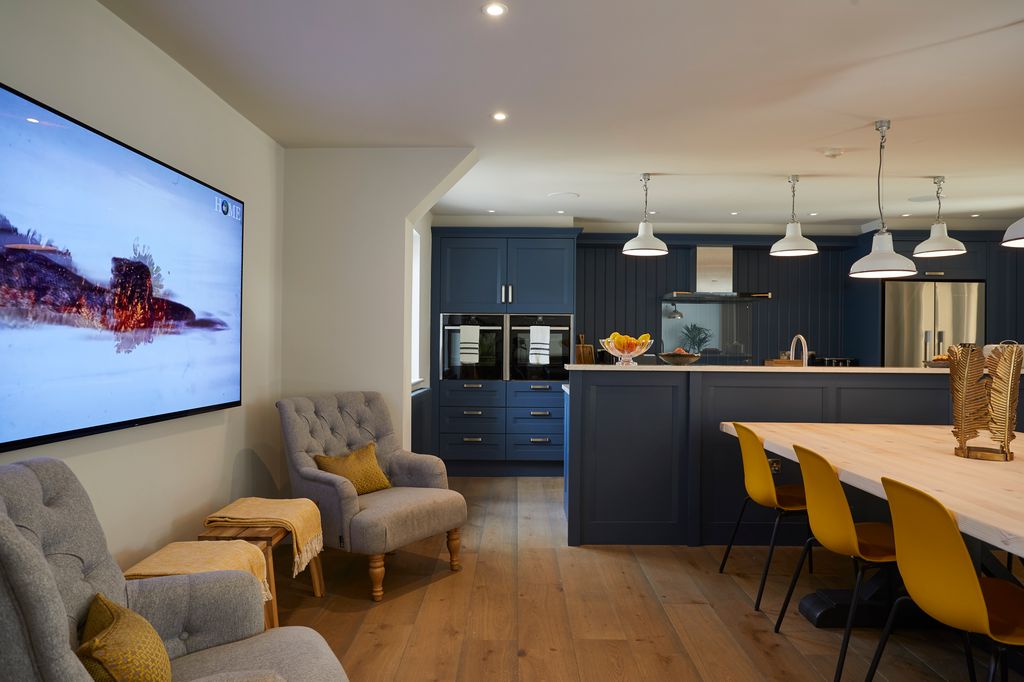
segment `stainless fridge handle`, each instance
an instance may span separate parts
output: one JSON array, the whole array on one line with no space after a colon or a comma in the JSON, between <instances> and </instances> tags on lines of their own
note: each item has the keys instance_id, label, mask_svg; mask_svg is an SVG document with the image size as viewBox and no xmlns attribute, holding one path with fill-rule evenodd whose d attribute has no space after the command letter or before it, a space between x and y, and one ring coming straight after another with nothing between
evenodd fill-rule
<instances>
[{"instance_id":1,"label":"stainless fridge handle","mask_svg":"<svg viewBox=\"0 0 1024 682\"><path fill-rule=\"evenodd\" d=\"M936 333L936 350L935 354L938 355L944 354L944 331L938 330Z\"/></svg>"},{"instance_id":2,"label":"stainless fridge handle","mask_svg":"<svg viewBox=\"0 0 1024 682\"><path fill-rule=\"evenodd\" d=\"M927 330L924 333L924 360L927 361L933 359L929 356L933 355L932 351L933 347L932 342L932 332Z\"/></svg>"}]
</instances>

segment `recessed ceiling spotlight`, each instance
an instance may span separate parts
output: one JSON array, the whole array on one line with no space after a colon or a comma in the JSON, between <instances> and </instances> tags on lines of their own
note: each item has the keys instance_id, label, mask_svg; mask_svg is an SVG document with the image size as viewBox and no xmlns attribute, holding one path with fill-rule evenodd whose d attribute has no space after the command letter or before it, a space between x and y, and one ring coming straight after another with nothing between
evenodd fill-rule
<instances>
[{"instance_id":1,"label":"recessed ceiling spotlight","mask_svg":"<svg viewBox=\"0 0 1024 682\"><path fill-rule=\"evenodd\" d=\"M655 210L650 210L647 212L651 215L656 215L657 213L657 211Z\"/></svg>"},{"instance_id":2,"label":"recessed ceiling spotlight","mask_svg":"<svg viewBox=\"0 0 1024 682\"><path fill-rule=\"evenodd\" d=\"M508 117L507 113L500 111L493 113L492 116L493 120L500 122L506 121Z\"/></svg>"},{"instance_id":3,"label":"recessed ceiling spotlight","mask_svg":"<svg viewBox=\"0 0 1024 682\"><path fill-rule=\"evenodd\" d=\"M901 217L911 217L912 214L908 213L905 213L901 214Z\"/></svg>"},{"instance_id":4,"label":"recessed ceiling spotlight","mask_svg":"<svg viewBox=\"0 0 1024 682\"><path fill-rule=\"evenodd\" d=\"M569 191L558 191L556 192L551 192L546 195L549 198L562 198L575 199L580 197L580 193Z\"/></svg>"},{"instance_id":5,"label":"recessed ceiling spotlight","mask_svg":"<svg viewBox=\"0 0 1024 682\"><path fill-rule=\"evenodd\" d=\"M734 211L729 214L735 216L738 215L739 215L740 212L738 211Z\"/></svg>"},{"instance_id":6,"label":"recessed ceiling spotlight","mask_svg":"<svg viewBox=\"0 0 1024 682\"><path fill-rule=\"evenodd\" d=\"M30 117L29 117L25 119L28 123L37 124L41 122L38 119Z\"/></svg>"},{"instance_id":7,"label":"recessed ceiling spotlight","mask_svg":"<svg viewBox=\"0 0 1024 682\"><path fill-rule=\"evenodd\" d=\"M509 9L508 6L503 3L497 2L488 2L482 6L481 11L487 15L496 18L504 16L508 13Z\"/></svg>"},{"instance_id":8,"label":"recessed ceiling spotlight","mask_svg":"<svg viewBox=\"0 0 1024 682\"><path fill-rule=\"evenodd\" d=\"M556 213L559 214L563 214L566 212L563 210L557 210Z\"/></svg>"},{"instance_id":9,"label":"recessed ceiling spotlight","mask_svg":"<svg viewBox=\"0 0 1024 682\"><path fill-rule=\"evenodd\" d=\"M490 213L496 213L496 210L494 209L488 209L487 212Z\"/></svg>"},{"instance_id":10,"label":"recessed ceiling spotlight","mask_svg":"<svg viewBox=\"0 0 1024 682\"><path fill-rule=\"evenodd\" d=\"M970 217L975 218L980 217L980 214L971 214Z\"/></svg>"},{"instance_id":11,"label":"recessed ceiling spotlight","mask_svg":"<svg viewBox=\"0 0 1024 682\"><path fill-rule=\"evenodd\" d=\"M816 212L811 212L813 213L809 213L809 216L816 216L820 215Z\"/></svg>"}]
</instances>

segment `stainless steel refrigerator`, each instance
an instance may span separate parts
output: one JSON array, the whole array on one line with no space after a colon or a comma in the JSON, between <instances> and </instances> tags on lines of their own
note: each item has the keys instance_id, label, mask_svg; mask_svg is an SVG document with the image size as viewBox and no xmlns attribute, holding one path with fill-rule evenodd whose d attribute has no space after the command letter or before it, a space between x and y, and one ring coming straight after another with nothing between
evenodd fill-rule
<instances>
[{"instance_id":1,"label":"stainless steel refrigerator","mask_svg":"<svg viewBox=\"0 0 1024 682\"><path fill-rule=\"evenodd\" d=\"M961 343L974 343L982 346L985 342L985 284L981 282L950 282L886 281L884 285L884 365L896 367L922 367L924 361L931 360L934 355L944 354L949 346Z\"/></svg>"}]
</instances>

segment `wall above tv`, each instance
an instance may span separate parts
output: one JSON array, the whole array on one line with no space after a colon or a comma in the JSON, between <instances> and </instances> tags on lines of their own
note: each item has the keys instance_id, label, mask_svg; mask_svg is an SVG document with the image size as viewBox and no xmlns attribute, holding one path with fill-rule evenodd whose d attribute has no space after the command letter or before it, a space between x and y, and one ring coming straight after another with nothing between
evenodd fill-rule
<instances>
[{"instance_id":1,"label":"wall above tv","mask_svg":"<svg viewBox=\"0 0 1024 682\"><path fill-rule=\"evenodd\" d=\"M244 202L0 83L0 225L0 451L8 450L240 405L241 396L242 257Z\"/></svg>"}]
</instances>

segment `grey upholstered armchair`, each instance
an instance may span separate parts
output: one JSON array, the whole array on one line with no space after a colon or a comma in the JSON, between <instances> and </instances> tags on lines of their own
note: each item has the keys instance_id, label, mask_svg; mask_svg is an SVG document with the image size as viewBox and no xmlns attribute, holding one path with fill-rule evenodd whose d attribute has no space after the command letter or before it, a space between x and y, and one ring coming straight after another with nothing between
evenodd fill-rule
<instances>
[{"instance_id":1,"label":"grey upholstered armchair","mask_svg":"<svg viewBox=\"0 0 1024 682\"><path fill-rule=\"evenodd\" d=\"M256 579L245 572L225 571L127 581L107 549L105 538L85 490L63 461L42 458L0 466L0 678L52 682L88 682L92 679L75 654L87 610L97 592L147 618L159 634L169 654L175 681L240 682L244 680L331 681L348 680L340 664L321 636L306 627L283 627L264 632L262 592Z\"/></svg>"},{"instance_id":2,"label":"grey upholstered armchair","mask_svg":"<svg viewBox=\"0 0 1024 682\"><path fill-rule=\"evenodd\" d=\"M318 504L321 512L325 545L341 548L354 553L369 555L369 573L373 601L380 601L383 595L384 555L400 547L446 531L451 570L459 570L460 529L467 519L467 507L462 495L449 489L444 463L438 457L411 453L400 448L386 405L377 392L346 392L334 394L284 399L276 403L281 417L293 495L311 498ZM394 487L358 496L348 479L319 470L312 458L316 455L342 455L362 446L375 441L378 461Z\"/></svg>"}]
</instances>

